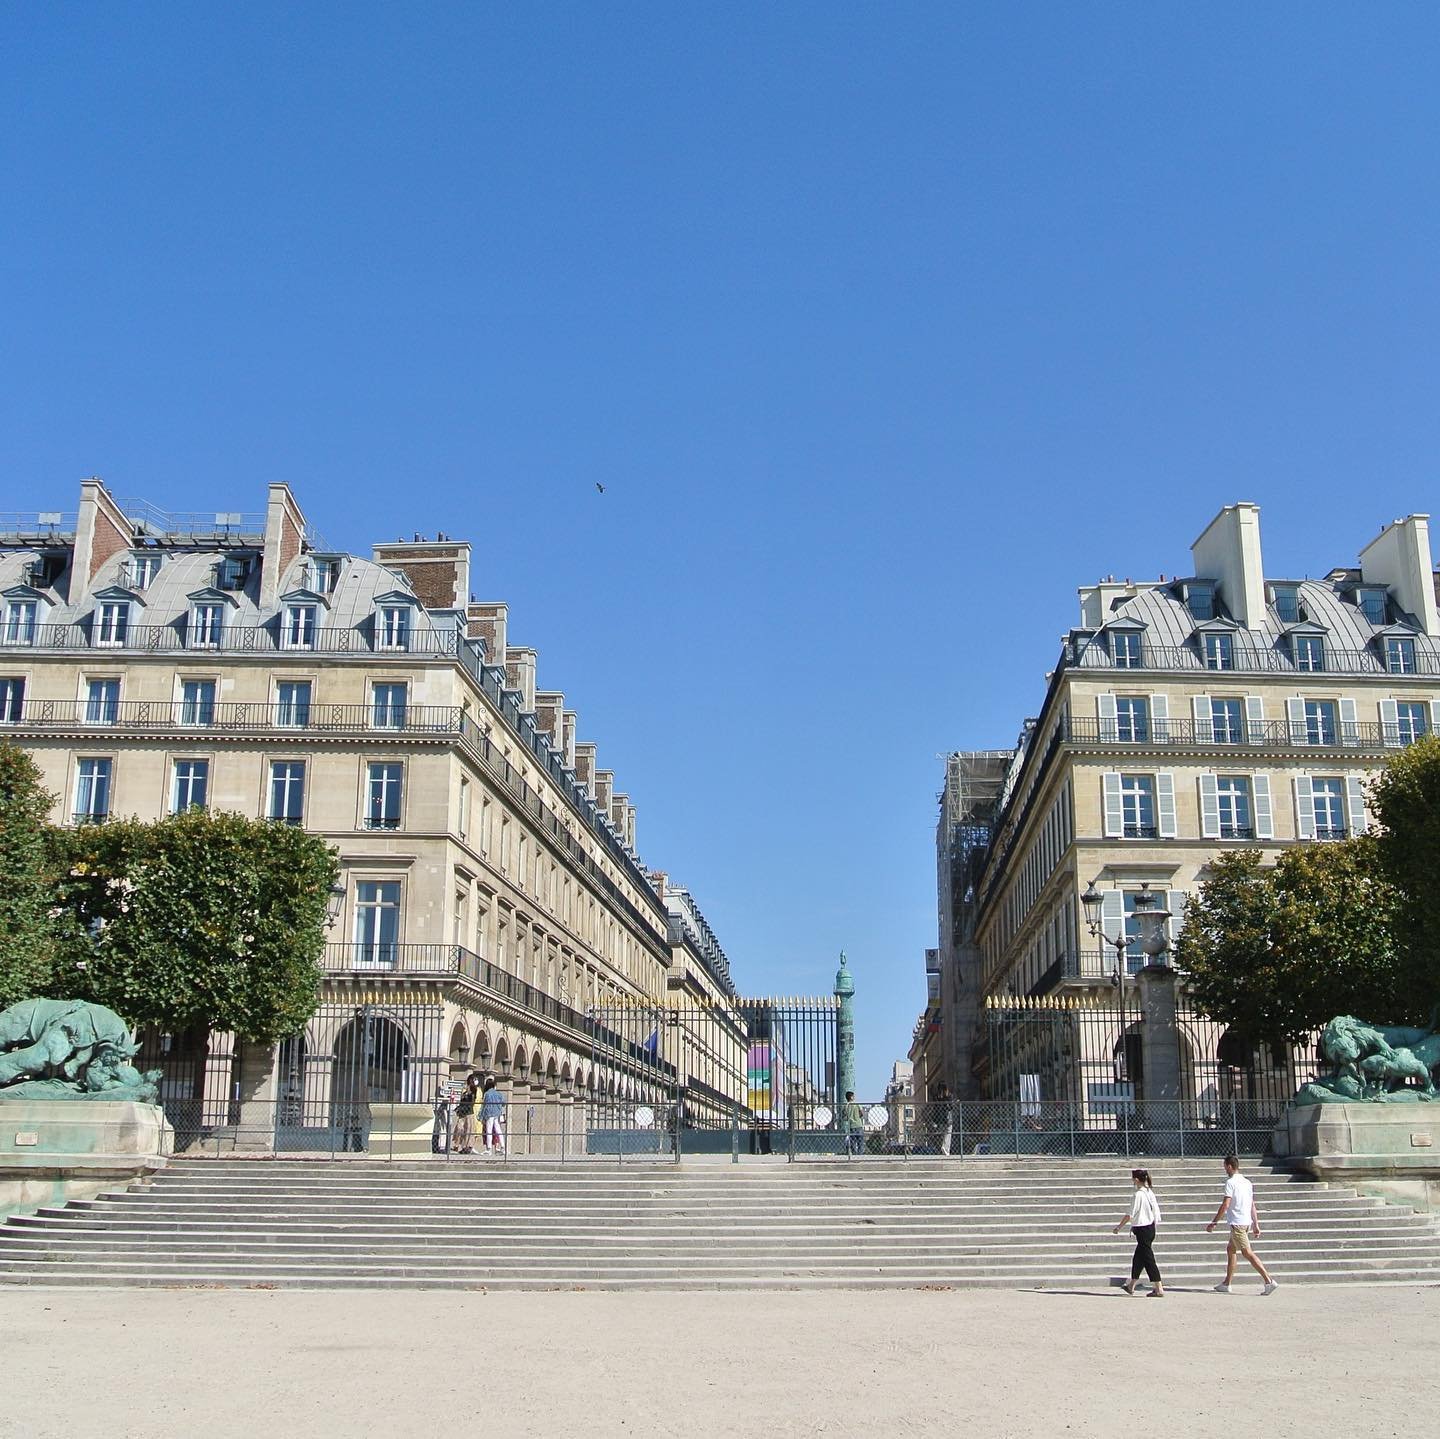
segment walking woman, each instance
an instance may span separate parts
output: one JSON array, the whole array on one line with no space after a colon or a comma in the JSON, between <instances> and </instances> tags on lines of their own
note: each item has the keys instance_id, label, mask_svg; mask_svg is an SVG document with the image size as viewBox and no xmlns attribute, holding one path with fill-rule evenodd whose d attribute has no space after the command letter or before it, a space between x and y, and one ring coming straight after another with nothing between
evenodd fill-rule
<instances>
[{"instance_id":1,"label":"walking woman","mask_svg":"<svg viewBox=\"0 0 1440 1439\"><path fill-rule=\"evenodd\" d=\"M1143 1169L1136 1169L1131 1172L1135 1191L1130 1212L1114 1226L1113 1233L1117 1234L1128 1223L1136 1241L1129 1282L1123 1286L1127 1295L1133 1295L1142 1270L1152 1282L1151 1297L1164 1297L1163 1280L1153 1252L1153 1243L1161 1215L1158 1200L1154 1193L1149 1172Z\"/></svg>"}]
</instances>

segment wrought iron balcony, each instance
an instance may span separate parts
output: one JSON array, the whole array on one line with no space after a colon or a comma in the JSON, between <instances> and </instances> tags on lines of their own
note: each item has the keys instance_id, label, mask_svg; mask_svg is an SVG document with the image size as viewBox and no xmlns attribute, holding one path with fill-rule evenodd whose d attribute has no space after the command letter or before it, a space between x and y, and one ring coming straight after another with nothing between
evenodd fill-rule
<instances>
[{"instance_id":1,"label":"wrought iron balcony","mask_svg":"<svg viewBox=\"0 0 1440 1439\"><path fill-rule=\"evenodd\" d=\"M1287 720L1243 721L1236 726L1197 721L1192 718L1150 719L1142 726L1122 726L1115 721L1081 717L1067 720L1062 736L1072 743L1138 751L1169 748L1270 749L1353 749L1372 750L1403 747L1419 736L1411 728L1372 722L1339 723L1331 729Z\"/></svg>"},{"instance_id":2,"label":"wrought iron balcony","mask_svg":"<svg viewBox=\"0 0 1440 1439\"><path fill-rule=\"evenodd\" d=\"M0 731L85 728L121 730L189 730L230 733L334 734L460 736L462 712L459 706L324 704L312 701L305 705L269 701L231 702L86 699L70 700L28 698L6 710Z\"/></svg>"},{"instance_id":3,"label":"wrought iron balcony","mask_svg":"<svg viewBox=\"0 0 1440 1439\"><path fill-rule=\"evenodd\" d=\"M458 631L418 630L408 632L403 644L387 643L384 634L369 627L317 628L308 635L305 643L290 643L280 620L258 626L225 625L218 634L206 633L202 640L191 634L186 620L166 625L126 625L119 635L104 636L88 623L41 624L26 627L0 626L0 649L35 649L47 651L95 651L129 653L315 654L400 655L424 658L454 658L460 653L461 637Z\"/></svg>"},{"instance_id":4,"label":"wrought iron balcony","mask_svg":"<svg viewBox=\"0 0 1440 1439\"><path fill-rule=\"evenodd\" d=\"M1318 666L1312 657L1302 656L1299 662L1286 648L1253 648L1237 639L1224 665L1211 663L1198 647L1143 644L1138 657L1124 652L1114 657L1103 641L1094 640L1077 644L1067 642L1061 661L1071 668L1121 670L1130 673L1149 670L1224 674L1288 674L1307 675L1316 673L1377 675L1396 674L1440 676L1440 656L1417 648L1413 654L1407 651L1405 668L1393 669L1386 655L1377 650L1338 649L1326 646Z\"/></svg>"}]
</instances>

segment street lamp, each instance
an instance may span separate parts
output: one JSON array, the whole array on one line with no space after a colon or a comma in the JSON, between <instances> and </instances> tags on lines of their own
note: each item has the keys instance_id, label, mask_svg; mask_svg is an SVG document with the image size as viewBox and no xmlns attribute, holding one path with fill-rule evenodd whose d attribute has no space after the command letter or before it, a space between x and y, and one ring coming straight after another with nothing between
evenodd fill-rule
<instances>
[{"instance_id":1,"label":"street lamp","mask_svg":"<svg viewBox=\"0 0 1440 1439\"><path fill-rule=\"evenodd\" d=\"M326 928L332 928L339 918L343 907L346 892L343 884L337 881L330 889L327 894L326 911Z\"/></svg>"}]
</instances>

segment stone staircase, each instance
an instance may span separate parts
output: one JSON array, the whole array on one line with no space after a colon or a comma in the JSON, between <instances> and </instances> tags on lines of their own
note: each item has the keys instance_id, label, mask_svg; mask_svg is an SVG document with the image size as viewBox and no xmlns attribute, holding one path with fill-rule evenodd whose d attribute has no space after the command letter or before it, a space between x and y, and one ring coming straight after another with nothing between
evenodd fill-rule
<instances>
[{"instance_id":1,"label":"stone staircase","mask_svg":"<svg viewBox=\"0 0 1440 1439\"><path fill-rule=\"evenodd\" d=\"M0 1228L0 1283L139 1286L678 1289L960 1286L1102 1288L1128 1273L1131 1241L1108 1231L1129 1204L1128 1163L1102 1160L896 1160L598 1165L450 1161L180 1160L142 1185L10 1220ZM1410 1211L1266 1167L1252 1166L1264 1233L1259 1252L1281 1283L1440 1283L1440 1226ZM1217 1205L1224 1175L1215 1161L1171 1160L1151 1166L1165 1215L1156 1249L1170 1286L1209 1286L1223 1270L1224 1236L1202 1229Z\"/></svg>"}]
</instances>

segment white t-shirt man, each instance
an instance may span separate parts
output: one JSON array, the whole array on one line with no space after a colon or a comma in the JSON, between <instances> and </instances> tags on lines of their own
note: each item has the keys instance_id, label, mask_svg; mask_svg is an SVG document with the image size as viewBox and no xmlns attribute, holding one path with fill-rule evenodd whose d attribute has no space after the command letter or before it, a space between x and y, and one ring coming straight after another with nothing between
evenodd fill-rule
<instances>
[{"instance_id":1,"label":"white t-shirt man","mask_svg":"<svg viewBox=\"0 0 1440 1439\"><path fill-rule=\"evenodd\" d=\"M1250 1229L1254 1218L1253 1197L1253 1183L1246 1177L1238 1172L1226 1178L1225 1193L1227 1201L1226 1224L1232 1228Z\"/></svg>"}]
</instances>

